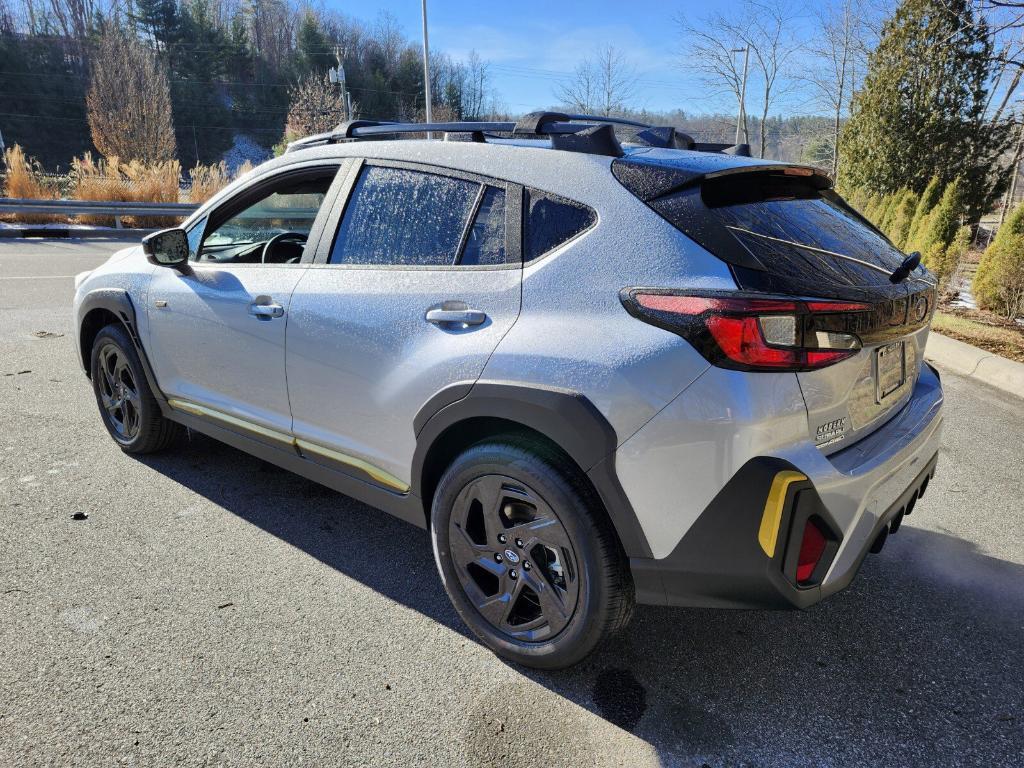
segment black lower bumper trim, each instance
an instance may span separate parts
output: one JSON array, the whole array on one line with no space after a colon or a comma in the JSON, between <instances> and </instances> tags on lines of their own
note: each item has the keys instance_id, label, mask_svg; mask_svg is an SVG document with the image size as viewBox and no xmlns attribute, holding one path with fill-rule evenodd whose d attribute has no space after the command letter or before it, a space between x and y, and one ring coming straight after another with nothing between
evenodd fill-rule
<instances>
[{"instance_id":1,"label":"black lower bumper trim","mask_svg":"<svg viewBox=\"0 0 1024 768\"><path fill-rule=\"evenodd\" d=\"M787 491L774 555L769 557L758 542L758 531L775 475L784 470L797 471L789 462L761 456L746 463L714 499L675 548L665 559L631 558L630 563L639 603L670 606L757 609L806 608L849 585L878 534L903 512L934 473L937 453L893 505L881 516L854 564L840 579L823 588L815 583L825 575L841 544L842 534L809 480L793 483ZM796 562L805 523L811 517L827 534L826 552L808 583L797 587L795 575Z\"/></svg>"}]
</instances>

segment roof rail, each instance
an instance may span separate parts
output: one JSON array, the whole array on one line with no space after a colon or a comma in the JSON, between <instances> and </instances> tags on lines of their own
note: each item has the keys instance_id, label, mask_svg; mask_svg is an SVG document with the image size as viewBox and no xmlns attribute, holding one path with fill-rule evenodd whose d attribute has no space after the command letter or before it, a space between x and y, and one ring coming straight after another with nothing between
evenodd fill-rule
<instances>
[{"instance_id":1,"label":"roof rail","mask_svg":"<svg viewBox=\"0 0 1024 768\"><path fill-rule=\"evenodd\" d=\"M635 137L636 141L647 146L750 155L747 145L698 144L689 136L670 126L659 127L624 118L587 115L574 115L551 112L534 112L523 116L517 121L472 121L417 123L367 120L349 120L330 132L313 135L290 143L285 152L340 142L402 134L436 132L450 134L470 134L473 141L484 142L493 134L509 134L516 138L551 138L553 149L619 157L624 153L614 132L615 125L640 128Z\"/></svg>"}]
</instances>

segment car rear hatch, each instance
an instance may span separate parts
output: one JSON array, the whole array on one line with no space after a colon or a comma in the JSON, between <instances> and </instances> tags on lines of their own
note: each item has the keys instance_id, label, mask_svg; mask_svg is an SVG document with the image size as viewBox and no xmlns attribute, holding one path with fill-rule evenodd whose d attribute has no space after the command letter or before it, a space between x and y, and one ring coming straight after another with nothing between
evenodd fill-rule
<instances>
[{"instance_id":1,"label":"car rear hatch","mask_svg":"<svg viewBox=\"0 0 1024 768\"><path fill-rule=\"evenodd\" d=\"M839 361L809 370L794 367L808 410L808 434L825 454L845 448L884 424L909 398L919 372L936 297L935 280L922 266L912 270L906 279L894 283L890 276L907 258L883 234L850 207L832 189L828 177L812 168L705 153L654 150L629 155L612 163L616 178L660 215L729 265L742 295L799 298L805 314L797 317L804 338L831 340L858 350ZM771 345L764 316L760 327ZM812 299L831 300L816 305Z\"/></svg>"}]
</instances>

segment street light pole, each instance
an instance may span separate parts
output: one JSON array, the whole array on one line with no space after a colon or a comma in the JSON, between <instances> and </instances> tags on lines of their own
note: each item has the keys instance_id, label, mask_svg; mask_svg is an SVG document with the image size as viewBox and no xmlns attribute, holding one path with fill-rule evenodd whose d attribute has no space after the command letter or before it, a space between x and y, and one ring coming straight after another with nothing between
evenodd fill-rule
<instances>
[{"instance_id":1,"label":"street light pole","mask_svg":"<svg viewBox=\"0 0 1024 768\"><path fill-rule=\"evenodd\" d=\"M735 137L735 145L740 144L741 132L741 128L745 126L745 95L747 80L749 60L749 45L739 48L731 49L731 52L744 52L744 63L738 111L738 114Z\"/></svg>"},{"instance_id":2,"label":"street light pole","mask_svg":"<svg viewBox=\"0 0 1024 768\"><path fill-rule=\"evenodd\" d=\"M423 61L425 84L425 118L427 123L432 123L432 104L430 74L429 63L429 48L427 14L427 0L422 0L422 19L423 41ZM432 139L432 132L427 132L427 139Z\"/></svg>"}]
</instances>

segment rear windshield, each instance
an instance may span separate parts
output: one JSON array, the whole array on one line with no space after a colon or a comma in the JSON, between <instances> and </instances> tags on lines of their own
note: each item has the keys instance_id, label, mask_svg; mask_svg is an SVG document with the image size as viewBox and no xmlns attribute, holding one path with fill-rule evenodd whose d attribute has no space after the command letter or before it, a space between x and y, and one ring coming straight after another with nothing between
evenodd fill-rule
<instances>
[{"instance_id":1,"label":"rear windshield","mask_svg":"<svg viewBox=\"0 0 1024 768\"><path fill-rule=\"evenodd\" d=\"M885 237L852 209L833 190L817 188L812 180L772 174L741 174L707 181L702 185L701 196L711 215L717 219L742 246L771 272L779 276L806 278L810 275L835 285L887 284L889 274L900 265L904 257Z\"/></svg>"}]
</instances>

